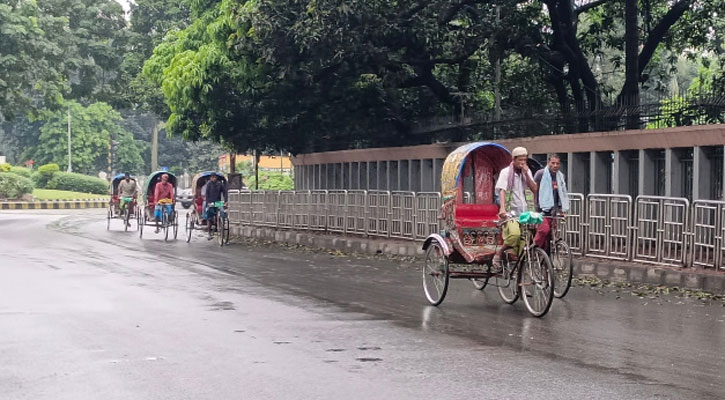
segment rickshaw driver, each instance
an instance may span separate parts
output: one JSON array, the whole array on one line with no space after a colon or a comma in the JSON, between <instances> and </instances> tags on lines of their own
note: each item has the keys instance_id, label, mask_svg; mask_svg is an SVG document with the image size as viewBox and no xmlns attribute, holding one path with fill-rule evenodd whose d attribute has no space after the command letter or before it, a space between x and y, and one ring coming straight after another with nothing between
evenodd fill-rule
<instances>
[{"instance_id":1,"label":"rickshaw driver","mask_svg":"<svg viewBox=\"0 0 725 400\"><path fill-rule=\"evenodd\" d=\"M535 198L536 210L542 212L547 216L557 216L560 210L564 218L569 209L569 198L564 175L559 171L561 163L559 154L552 153L548 155L547 167L536 172L534 179L539 187L539 191ZM538 227L534 242L540 247L546 250L550 233L552 227L556 227L557 221L548 218L544 218L543 223Z\"/></svg>"},{"instance_id":2,"label":"rickshaw driver","mask_svg":"<svg viewBox=\"0 0 725 400\"><path fill-rule=\"evenodd\" d=\"M130 175L127 171L124 175L124 179L118 184L118 196L120 203L120 214L124 215L125 208L130 205L130 204L137 195L137 186L135 182L131 181ZM127 221L126 223L129 227L131 223Z\"/></svg>"},{"instance_id":3,"label":"rickshaw driver","mask_svg":"<svg viewBox=\"0 0 725 400\"><path fill-rule=\"evenodd\" d=\"M227 205L228 197L225 186L222 182L218 181L218 177L216 174L212 174L209 181L205 185L205 189L203 192L205 196L205 208L203 217L207 222L209 238L210 240L212 237L212 231L211 231L213 220L218 212L224 212L223 210L219 210L215 205L214 207L215 202L221 201L223 196L225 206ZM217 229L221 229L219 226Z\"/></svg>"},{"instance_id":4,"label":"rickshaw driver","mask_svg":"<svg viewBox=\"0 0 725 400\"><path fill-rule=\"evenodd\" d=\"M163 174L161 177L161 181L156 184L154 192L154 202L155 206L154 213L156 224L155 234L160 232L160 226L159 224L163 215L162 211L165 206L167 214L171 215L173 211L173 205L175 201L174 196L174 189L172 184L168 182L169 178L169 174Z\"/></svg>"},{"instance_id":5,"label":"rickshaw driver","mask_svg":"<svg viewBox=\"0 0 725 400\"><path fill-rule=\"evenodd\" d=\"M494 189L499 193L499 217L501 221L522 214L528 210L525 192L527 185L536 197L538 187L527 164L528 153L525 147L516 147L512 152L512 163L501 171ZM493 259L492 273L500 273L503 269L501 258L504 251L515 247L520 243L521 233L519 222L515 219L511 219L502 226L503 245L496 253Z\"/></svg>"}]
</instances>

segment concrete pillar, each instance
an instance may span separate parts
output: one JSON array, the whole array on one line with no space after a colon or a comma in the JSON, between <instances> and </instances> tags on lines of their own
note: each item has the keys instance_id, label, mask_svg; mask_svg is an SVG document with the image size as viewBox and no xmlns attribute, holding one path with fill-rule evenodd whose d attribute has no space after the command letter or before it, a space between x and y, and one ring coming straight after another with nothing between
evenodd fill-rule
<instances>
[{"instance_id":1,"label":"concrete pillar","mask_svg":"<svg viewBox=\"0 0 725 400\"><path fill-rule=\"evenodd\" d=\"M359 170L360 180L360 189L364 190L368 190L369 188L369 183L368 168L369 162L362 162L359 164L360 172Z\"/></svg>"},{"instance_id":2,"label":"concrete pillar","mask_svg":"<svg viewBox=\"0 0 725 400\"><path fill-rule=\"evenodd\" d=\"M589 194L589 172L590 166L587 159L589 154L587 153L568 153L568 174L569 191L575 193Z\"/></svg>"},{"instance_id":3,"label":"concrete pillar","mask_svg":"<svg viewBox=\"0 0 725 400\"><path fill-rule=\"evenodd\" d=\"M368 162L368 173L369 179L368 190L379 190L379 178L378 180L379 172L379 162Z\"/></svg>"},{"instance_id":4,"label":"concrete pillar","mask_svg":"<svg viewBox=\"0 0 725 400\"><path fill-rule=\"evenodd\" d=\"M693 147L693 173L692 198L693 200L704 199L709 199L711 195L715 177L712 174L712 162L707 153L705 147Z\"/></svg>"},{"instance_id":5,"label":"concrete pillar","mask_svg":"<svg viewBox=\"0 0 725 400\"><path fill-rule=\"evenodd\" d=\"M630 179L632 173L629 161L630 156L627 152L619 151L615 151L612 169L612 190L614 194L623 194L636 195L636 193L629 193L629 189L631 184Z\"/></svg>"},{"instance_id":6,"label":"concrete pillar","mask_svg":"<svg viewBox=\"0 0 725 400\"><path fill-rule=\"evenodd\" d=\"M610 194L611 190L611 169L612 165L611 154L610 152L598 152L594 151L590 153L590 180L590 193Z\"/></svg>"},{"instance_id":7,"label":"concrete pillar","mask_svg":"<svg viewBox=\"0 0 725 400\"><path fill-rule=\"evenodd\" d=\"M350 164L350 182L349 189L356 190L360 189L360 162L354 162Z\"/></svg>"},{"instance_id":8,"label":"concrete pillar","mask_svg":"<svg viewBox=\"0 0 725 400\"><path fill-rule=\"evenodd\" d=\"M399 181L399 172L400 168L399 167L400 161L398 160L388 161L388 190L395 191L400 190Z\"/></svg>"},{"instance_id":9,"label":"concrete pillar","mask_svg":"<svg viewBox=\"0 0 725 400\"><path fill-rule=\"evenodd\" d=\"M412 191L417 192L421 191L421 184L422 186L421 177L421 160L410 160L408 182L409 180L409 190Z\"/></svg>"},{"instance_id":10,"label":"concrete pillar","mask_svg":"<svg viewBox=\"0 0 725 400\"><path fill-rule=\"evenodd\" d=\"M421 176L422 186L421 191L427 192L431 192L435 191L435 182L434 159L424 159L421 163Z\"/></svg>"},{"instance_id":11,"label":"concrete pillar","mask_svg":"<svg viewBox=\"0 0 725 400\"><path fill-rule=\"evenodd\" d=\"M638 195L655 195L656 193L657 178L656 173L656 163L655 161L656 151L647 149L639 149L639 182L638 186L639 190Z\"/></svg>"},{"instance_id":12,"label":"concrete pillar","mask_svg":"<svg viewBox=\"0 0 725 400\"><path fill-rule=\"evenodd\" d=\"M443 159L435 159L433 163L434 169L433 167L434 183L434 192L440 192L441 190L441 178L443 165L445 160Z\"/></svg>"},{"instance_id":13,"label":"concrete pillar","mask_svg":"<svg viewBox=\"0 0 725 400\"><path fill-rule=\"evenodd\" d=\"M398 182L399 182L398 186L399 190L410 191L411 182L410 181L410 160L399 160Z\"/></svg>"},{"instance_id":14,"label":"concrete pillar","mask_svg":"<svg viewBox=\"0 0 725 400\"><path fill-rule=\"evenodd\" d=\"M667 148L665 151L665 196L672 197L685 197L683 185L683 169L682 162L680 158L680 151L677 149Z\"/></svg>"},{"instance_id":15,"label":"concrete pillar","mask_svg":"<svg viewBox=\"0 0 725 400\"><path fill-rule=\"evenodd\" d=\"M389 165L388 161L379 161L378 164L378 190L389 190Z\"/></svg>"}]
</instances>

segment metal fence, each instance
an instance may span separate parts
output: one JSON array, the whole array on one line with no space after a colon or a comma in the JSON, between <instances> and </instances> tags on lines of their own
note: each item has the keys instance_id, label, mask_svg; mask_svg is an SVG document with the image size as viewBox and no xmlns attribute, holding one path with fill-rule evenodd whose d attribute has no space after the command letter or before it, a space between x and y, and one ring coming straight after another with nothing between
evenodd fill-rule
<instances>
[{"instance_id":1,"label":"metal fence","mask_svg":"<svg viewBox=\"0 0 725 400\"><path fill-rule=\"evenodd\" d=\"M634 201L627 195L590 194L586 196L571 192L565 236L574 254L594 257L671 265L723 269L725 260L725 201L696 201L692 203L683 198L655 196L640 196ZM442 202L440 193L349 190L275 191L259 192L237 191L230 192L229 218L231 223L236 224L396 238L422 241L430 234L441 232L440 213Z\"/></svg>"}]
</instances>

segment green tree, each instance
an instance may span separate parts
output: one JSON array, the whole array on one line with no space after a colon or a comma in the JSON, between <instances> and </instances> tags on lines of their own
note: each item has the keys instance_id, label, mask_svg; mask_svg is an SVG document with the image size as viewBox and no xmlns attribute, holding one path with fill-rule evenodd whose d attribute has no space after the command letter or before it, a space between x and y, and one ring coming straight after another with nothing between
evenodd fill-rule
<instances>
[{"instance_id":1,"label":"green tree","mask_svg":"<svg viewBox=\"0 0 725 400\"><path fill-rule=\"evenodd\" d=\"M75 102L69 102L72 120L72 162L74 171L92 175L108 169L108 156L111 140L118 141L118 146L114 168L134 173L143 171L143 164L140 150L130 133L123 128L120 123L120 114L104 103L95 103L85 107ZM29 151L36 163L41 164L53 162L63 165L67 165L67 126L66 111L62 110L44 117L39 140L37 145Z\"/></svg>"},{"instance_id":2,"label":"green tree","mask_svg":"<svg viewBox=\"0 0 725 400\"><path fill-rule=\"evenodd\" d=\"M36 2L20 0L4 0L0 5L0 120L29 112L33 112L44 105L53 105L61 96L65 88L65 82L62 72L63 48L50 39L47 30L62 25L62 19L47 15L40 10Z\"/></svg>"}]
</instances>

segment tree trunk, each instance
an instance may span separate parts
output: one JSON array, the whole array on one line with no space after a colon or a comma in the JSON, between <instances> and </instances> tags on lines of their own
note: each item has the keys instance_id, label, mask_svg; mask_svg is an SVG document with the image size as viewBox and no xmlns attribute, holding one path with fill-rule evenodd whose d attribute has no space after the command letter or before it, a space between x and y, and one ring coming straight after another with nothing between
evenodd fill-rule
<instances>
[{"instance_id":1,"label":"tree trunk","mask_svg":"<svg viewBox=\"0 0 725 400\"><path fill-rule=\"evenodd\" d=\"M626 0L625 7L625 41L626 45L625 50L625 81L619 103L627 109L627 116L626 129L640 129L639 92L639 50L638 7L637 0Z\"/></svg>"}]
</instances>

